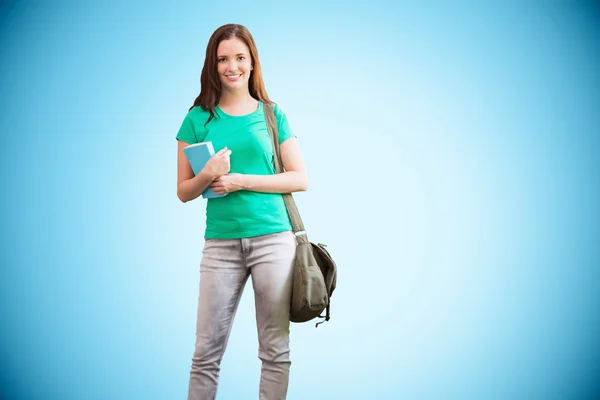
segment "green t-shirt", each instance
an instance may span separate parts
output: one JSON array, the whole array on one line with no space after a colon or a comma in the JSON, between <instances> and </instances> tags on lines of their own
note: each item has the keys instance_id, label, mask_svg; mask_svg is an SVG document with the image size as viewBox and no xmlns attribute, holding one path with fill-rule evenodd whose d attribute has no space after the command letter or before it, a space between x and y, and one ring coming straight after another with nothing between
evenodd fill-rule
<instances>
[{"instance_id":1,"label":"green t-shirt","mask_svg":"<svg viewBox=\"0 0 600 400\"><path fill-rule=\"evenodd\" d=\"M185 117L175 139L191 144L208 141L212 142L215 153L226 147L232 151L230 159L230 173L261 175L274 175L272 143L268 131L263 110L263 103L259 101L258 109L251 113L243 116L231 116L224 113L217 105L216 112L217 116L204 126L210 114L198 106L191 109ZM250 237L292 230L291 223L281 194L264 193L240 190L219 198L207 199L205 238L218 239L233 239ZM277 119L280 143L295 136L284 113L278 106L273 105Z\"/></svg>"}]
</instances>

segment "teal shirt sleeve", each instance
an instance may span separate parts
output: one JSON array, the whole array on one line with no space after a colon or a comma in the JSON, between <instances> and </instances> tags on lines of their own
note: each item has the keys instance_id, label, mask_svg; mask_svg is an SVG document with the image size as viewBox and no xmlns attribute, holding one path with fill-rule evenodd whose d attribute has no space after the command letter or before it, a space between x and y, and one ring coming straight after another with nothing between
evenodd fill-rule
<instances>
[{"instance_id":1,"label":"teal shirt sleeve","mask_svg":"<svg viewBox=\"0 0 600 400\"><path fill-rule=\"evenodd\" d=\"M278 126L279 142L280 144L289 138L296 137L292 129L285 113L279 106L275 104L274 109L277 121Z\"/></svg>"},{"instance_id":2,"label":"teal shirt sleeve","mask_svg":"<svg viewBox=\"0 0 600 400\"><path fill-rule=\"evenodd\" d=\"M175 138L189 144L199 143L196 133L194 123L192 117L192 113L193 109L188 112L183 121Z\"/></svg>"}]
</instances>

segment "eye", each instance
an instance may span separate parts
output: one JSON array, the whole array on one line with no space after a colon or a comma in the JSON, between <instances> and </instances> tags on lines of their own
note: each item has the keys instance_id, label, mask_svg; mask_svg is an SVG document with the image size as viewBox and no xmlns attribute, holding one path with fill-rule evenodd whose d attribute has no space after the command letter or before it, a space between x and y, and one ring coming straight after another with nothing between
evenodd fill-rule
<instances>
[{"instance_id":1,"label":"eye","mask_svg":"<svg viewBox=\"0 0 600 400\"><path fill-rule=\"evenodd\" d=\"M246 58L244 56L240 56L239 58L238 56L238 60L243 60Z\"/></svg>"},{"instance_id":2,"label":"eye","mask_svg":"<svg viewBox=\"0 0 600 400\"><path fill-rule=\"evenodd\" d=\"M220 63L224 62L225 61L227 60L224 58L219 58L218 61Z\"/></svg>"}]
</instances>

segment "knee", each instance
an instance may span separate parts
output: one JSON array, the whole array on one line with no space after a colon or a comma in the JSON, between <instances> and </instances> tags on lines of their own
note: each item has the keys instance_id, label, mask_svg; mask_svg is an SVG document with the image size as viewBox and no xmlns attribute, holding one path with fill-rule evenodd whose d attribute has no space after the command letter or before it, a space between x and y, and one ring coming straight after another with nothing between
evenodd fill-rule
<instances>
[{"instance_id":1,"label":"knee","mask_svg":"<svg viewBox=\"0 0 600 400\"><path fill-rule=\"evenodd\" d=\"M282 337L277 339L279 340L262 341L259 346L259 358L263 361L271 362L276 363L290 363L290 355L289 342L288 337Z\"/></svg>"},{"instance_id":2,"label":"knee","mask_svg":"<svg viewBox=\"0 0 600 400\"><path fill-rule=\"evenodd\" d=\"M222 356L222 347L217 341L213 340L205 340L199 337L196 342L195 348L192 359L193 365L199 366L203 366L213 364L219 364L221 360Z\"/></svg>"}]
</instances>

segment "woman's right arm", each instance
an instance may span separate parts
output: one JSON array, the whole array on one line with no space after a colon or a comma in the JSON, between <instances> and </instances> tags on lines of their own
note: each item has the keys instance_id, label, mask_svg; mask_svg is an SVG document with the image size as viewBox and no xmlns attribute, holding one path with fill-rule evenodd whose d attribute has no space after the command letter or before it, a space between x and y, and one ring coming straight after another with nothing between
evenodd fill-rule
<instances>
[{"instance_id":1,"label":"woman's right arm","mask_svg":"<svg viewBox=\"0 0 600 400\"><path fill-rule=\"evenodd\" d=\"M204 168L198 175L194 176L194 173L183 151L189 144L180 140L179 139L178 143L177 170L178 168L177 186L177 197L184 203L195 199L201 195L212 183L217 178L229 172L230 164L230 157L231 151L225 148L217 153L209 160Z\"/></svg>"}]
</instances>

